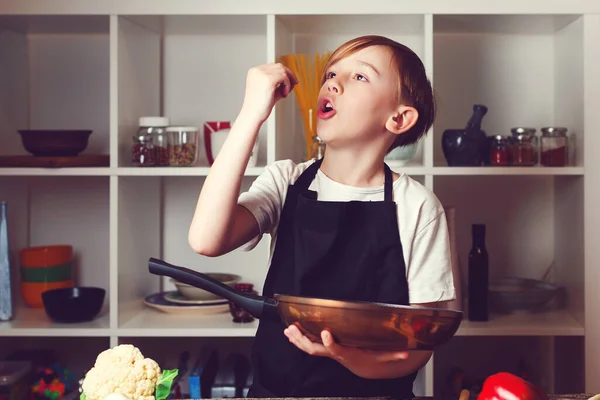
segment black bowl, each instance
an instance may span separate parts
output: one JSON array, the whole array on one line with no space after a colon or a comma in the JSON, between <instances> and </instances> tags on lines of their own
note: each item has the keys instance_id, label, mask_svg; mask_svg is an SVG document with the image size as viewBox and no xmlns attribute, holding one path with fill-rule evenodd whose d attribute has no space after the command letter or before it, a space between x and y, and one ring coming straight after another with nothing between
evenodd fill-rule
<instances>
[{"instance_id":1,"label":"black bowl","mask_svg":"<svg viewBox=\"0 0 600 400\"><path fill-rule=\"evenodd\" d=\"M23 147L29 152L35 156L42 157L69 157L76 156L86 148L88 144L88 139L93 130L18 130L21 136Z\"/></svg>"},{"instance_id":2,"label":"black bowl","mask_svg":"<svg viewBox=\"0 0 600 400\"><path fill-rule=\"evenodd\" d=\"M42 293L42 298L45 310L49 318L56 322L67 323L73 323L91 321L99 314L102 308L106 292L105 289L94 287L74 287L72 288L53 289Z\"/></svg>"}]
</instances>

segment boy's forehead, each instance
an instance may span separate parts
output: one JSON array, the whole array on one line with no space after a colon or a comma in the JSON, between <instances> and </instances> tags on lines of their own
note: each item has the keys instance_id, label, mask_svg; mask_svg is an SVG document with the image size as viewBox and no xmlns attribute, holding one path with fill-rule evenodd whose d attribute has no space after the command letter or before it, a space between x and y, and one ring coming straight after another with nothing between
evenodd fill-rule
<instances>
[{"instance_id":1,"label":"boy's forehead","mask_svg":"<svg viewBox=\"0 0 600 400\"><path fill-rule=\"evenodd\" d=\"M387 47L378 45L376 46L370 46L359 50L337 61L336 64L355 63L363 61L384 68L390 65L391 57L391 51Z\"/></svg>"}]
</instances>

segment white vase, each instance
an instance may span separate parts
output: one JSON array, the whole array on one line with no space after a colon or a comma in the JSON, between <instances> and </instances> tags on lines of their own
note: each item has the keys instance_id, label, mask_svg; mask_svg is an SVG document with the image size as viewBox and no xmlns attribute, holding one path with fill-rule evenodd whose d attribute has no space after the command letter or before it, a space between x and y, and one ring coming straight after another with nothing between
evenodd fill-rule
<instances>
[{"instance_id":1,"label":"white vase","mask_svg":"<svg viewBox=\"0 0 600 400\"><path fill-rule=\"evenodd\" d=\"M456 209L453 207L446 207L445 211L448 227L450 244L453 279L456 295L456 299L450 302L450 308L457 310L463 310L462 282L461 265L458 249L456 235Z\"/></svg>"}]
</instances>

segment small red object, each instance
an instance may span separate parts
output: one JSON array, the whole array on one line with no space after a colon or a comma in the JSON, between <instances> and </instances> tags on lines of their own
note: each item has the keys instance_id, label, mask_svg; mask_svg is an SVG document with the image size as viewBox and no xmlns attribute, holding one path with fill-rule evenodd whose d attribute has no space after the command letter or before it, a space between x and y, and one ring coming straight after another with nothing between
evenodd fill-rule
<instances>
[{"instance_id":1,"label":"small red object","mask_svg":"<svg viewBox=\"0 0 600 400\"><path fill-rule=\"evenodd\" d=\"M547 395L539 388L533 384L515 375L505 372L501 372L490 376L486 379L477 400L548 400Z\"/></svg>"}]
</instances>

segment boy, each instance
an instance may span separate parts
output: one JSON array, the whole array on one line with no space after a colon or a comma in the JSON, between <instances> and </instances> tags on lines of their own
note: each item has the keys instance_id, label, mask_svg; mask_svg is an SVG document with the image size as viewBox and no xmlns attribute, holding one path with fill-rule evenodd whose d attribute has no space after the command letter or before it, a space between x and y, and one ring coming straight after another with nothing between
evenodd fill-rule
<instances>
[{"instance_id":1,"label":"boy","mask_svg":"<svg viewBox=\"0 0 600 400\"><path fill-rule=\"evenodd\" d=\"M298 79L281 64L266 65L249 70L243 106L202 188L189 233L189 243L195 251L206 256L219 256L241 246L251 249L265 232L273 235L271 263L264 287L266 297L277 293L301 296L444 307L443 303L454 299L448 232L443 208L433 193L406 175L392 173L383 160L391 149L417 141L432 125L434 117L433 93L421 61L410 49L385 37L365 36L347 42L334 52L326 65L319 94L317 133L327 145L323 159L296 164L289 160L276 162L257 178L248 192L238 197L242 177L260 126L268 117L276 102L290 94ZM329 332L322 332L323 344L310 342L295 326L287 328L281 323L261 319L253 350L255 378L248 397L372 397L377 396L412 397L412 386L417 372L430 358L431 352L376 352L342 347L334 343Z\"/></svg>"}]
</instances>

